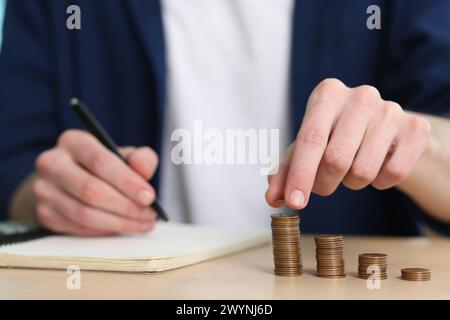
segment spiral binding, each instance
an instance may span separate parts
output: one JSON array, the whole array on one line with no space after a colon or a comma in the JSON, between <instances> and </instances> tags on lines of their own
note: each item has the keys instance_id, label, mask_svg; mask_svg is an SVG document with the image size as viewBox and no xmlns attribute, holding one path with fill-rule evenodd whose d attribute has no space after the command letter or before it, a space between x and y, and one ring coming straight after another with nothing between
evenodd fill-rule
<instances>
[{"instance_id":1,"label":"spiral binding","mask_svg":"<svg viewBox=\"0 0 450 320\"><path fill-rule=\"evenodd\" d=\"M21 233L2 235L0 237L0 246L15 244L24 242L38 239L46 237L54 234L53 232L43 228L37 228L32 230L31 230Z\"/></svg>"}]
</instances>

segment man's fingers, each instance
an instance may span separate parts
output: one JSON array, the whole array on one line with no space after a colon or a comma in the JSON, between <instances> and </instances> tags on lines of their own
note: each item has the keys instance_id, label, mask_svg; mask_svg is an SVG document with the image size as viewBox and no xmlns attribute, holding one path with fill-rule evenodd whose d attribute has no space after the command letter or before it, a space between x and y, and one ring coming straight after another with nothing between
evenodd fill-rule
<instances>
[{"instance_id":1,"label":"man's fingers","mask_svg":"<svg viewBox=\"0 0 450 320\"><path fill-rule=\"evenodd\" d=\"M317 170L327 144L330 133L337 115L342 108L342 98L345 86L337 80L329 79L321 83L313 92L308 103L307 110L296 140L291 163L288 174L285 193L285 199L287 204L293 209L303 209L307 204L315 179Z\"/></svg>"},{"instance_id":2,"label":"man's fingers","mask_svg":"<svg viewBox=\"0 0 450 320\"><path fill-rule=\"evenodd\" d=\"M82 202L88 205L108 212L112 212L127 217L138 219L146 219L146 217L151 215L150 209L141 207L120 193L107 183L86 171L75 163L66 152L60 149L55 149L47 152L40 155L37 161L38 171L39 175L51 181Z\"/></svg>"},{"instance_id":3,"label":"man's fingers","mask_svg":"<svg viewBox=\"0 0 450 320\"><path fill-rule=\"evenodd\" d=\"M123 158L128 159L128 158L136 149L136 147L130 146L124 146L126 147L121 147L119 148L119 152L122 156Z\"/></svg>"},{"instance_id":4,"label":"man's fingers","mask_svg":"<svg viewBox=\"0 0 450 320\"><path fill-rule=\"evenodd\" d=\"M78 225L72 221L60 214L54 209L50 206L42 203L37 205L36 211L39 222L44 226L50 230L55 232L62 233L73 234L92 237L97 236L101 236L112 235L106 232L96 230L86 229Z\"/></svg>"},{"instance_id":5,"label":"man's fingers","mask_svg":"<svg viewBox=\"0 0 450 320\"><path fill-rule=\"evenodd\" d=\"M268 177L269 182L269 186L265 196L268 204L273 207L276 208L282 207L285 203L284 197L284 193L285 189L287 176L292 156L293 151L293 147L291 146L286 153L285 157L280 165L276 174Z\"/></svg>"},{"instance_id":6,"label":"man's fingers","mask_svg":"<svg viewBox=\"0 0 450 320\"><path fill-rule=\"evenodd\" d=\"M102 144L89 134L74 130L68 130L60 138L59 142L60 146L68 150L75 160L77 162L92 173L108 183L141 206L149 206L155 199L155 192L145 179L135 172L117 156L105 148Z\"/></svg>"},{"instance_id":7,"label":"man's fingers","mask_svg":"<svg viewBox=\"0 0 450 320\"><path fill-rule=\"evenodd\" d=\"M147 220L141 221L125 218L112 213L105 212L86 205L72 197L49 182L39 177L35 182L33 187L33 191L40 201L51 204L52 207L73 222L86 229L93 229L104 232L117 234L120 233L143 232L152 231L156 218L155 212Z\"/></svg>"},{"instance_id":8,"label":"man's fingers","mask_svg":"<svg viewBox=\"0 0 450 320\"><path fill-rule=\"evenodd\" d=\"M358 107L350 108L343 112L341 116L338 120L334 128L323 156L320 163L313 189L313 192L323 196L331 195L335 191L346 175L351 166L365 134L371 112L370 109L379 107L375 105L361 105L364 103L357 99Z\"/></svg>"},{"instance_id":9,"label":"man's fingers","mask_svg":"<svg viewBox=\"0 0 450 320\"><path fill-rule=\"evenodd\" d=\"M271 204L281 197L279 190L285 183L284 200L293 209L303 209L307 204L311 191L323 196L331 195L342 181L349 189L359 190L370 184L379 189L384 189L397 185L410 174L416 161L424 151L428 143L430 126L424 119L407 115L397 103L383 100L377 89L371 86L365 85L354 88L348 88L336 79L327 79L320 83L311 94L301 126L294 145L294 149L290 163L282 168L281 172L270 179L266 199ZM285 170L289 171L285 179Z\"/></svg>"},{"instance_id":10,"label":"man's fingers","mask_svg":"<svg viewBox=\"0 0 450 320\"><path fill-rule=\"evenodd\" d=\"M384 109L379 113L379 117L370 123L363 140L351 167L344 180L344 184L349 188L354 190L358 190L362 189L371 183L377 176L393 144L398 131L398 124L401 114L401 108L397 104L391 103L384 103L380 108Z\"/></svg>"},{"instance_id":11,"label":"man's fingers","mask_svg":"<svg viewBox=\"0 0 450 320\"><path fill-rule=\"evenodd\" d=\"M412 116L407 118L404 124L403 134L398 135L396 145L392 153L383 165L378 175L372 184L376 188L381 190L390 188L398 184L406 178L413 169L416 162L426 147L430 132L430 124L423 118L415 116ZM410 142L414 140L414 144Z\"/></svg>"},{"instance_id":12,"label":"man's fingers","mask_svg":"<svg viewBox=\"0 0 450 320\"><path fill-rule=\"evenodd\" d=\"M153 176L155 172L158 165L158 157L155 151L150 148L146 147L142 147L137 149L136 149L128 155L127 160L130 167L134 170L146 180L150 180Z\"/></svg>"},{"instance_id":13,"label":"man's fingers","mask_svg":"<svg viewBox=\"0 0 450 320\"><path fill-rule=\"evenodd\" d=\"M143 147L137 148L128 146L120 148L120 152L124 157L127 161L128 165L136 172L148 181L152 178L158 166L159 159L155 151L148 147Z\"/></svg>"}]
</instances>

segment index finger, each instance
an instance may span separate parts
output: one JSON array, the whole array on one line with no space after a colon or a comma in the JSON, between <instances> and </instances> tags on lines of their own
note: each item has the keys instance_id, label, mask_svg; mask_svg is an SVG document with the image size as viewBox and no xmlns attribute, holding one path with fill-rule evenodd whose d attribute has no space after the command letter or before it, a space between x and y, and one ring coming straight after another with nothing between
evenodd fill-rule
<instances>
[{"instance_id":1,"label":"index finger","mask_svg":"<svg viewBox=\"0 0 450 320\"><path fill-rule=\"evenodd\" d=\"M66 148L77 162L95 175L108 183L120 192L136 203L142 206L148 206L155 200L155 192L148 182L130 168L127 164L101 144L96 138L89 134L79 131L68 131L61 136L60 141L61 146Z\"/></svg>"},{"instance_id":2,"label":"index finger","mask_svg":"<svg viewBox=\"0 0 450 320\"><path fill-rule=\"evenodd\" d=\"M327 145L328 141L336 116L340 109L337 95L331 98L331 96L336 90L331 91L327 87L315 89L328 91L328 94L319 93L319 98L313 93L308 103L305 115L295 142L290 167L287 175L287 179L284 197L289 207L299 210L304 208L308 202L312 190L319 165Z\"/></svg>"}]
</instances>

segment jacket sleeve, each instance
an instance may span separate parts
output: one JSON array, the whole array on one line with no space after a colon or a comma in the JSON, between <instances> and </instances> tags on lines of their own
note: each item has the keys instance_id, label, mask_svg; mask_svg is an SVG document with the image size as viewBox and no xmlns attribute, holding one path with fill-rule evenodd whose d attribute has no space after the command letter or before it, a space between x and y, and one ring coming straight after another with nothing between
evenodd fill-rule
<instances>
[{"instance_id":1,"label":"jacket sleeve","mask_svg":"<svg viewBox=\"0 0 450 320\"><path fill-rule=\"evenodd\" d=\"M413 1L399 0L388 2L392 7L386 20L389 30L386 42L385 60L383 64L382 81L382 90L384 97L399 102L405 109L426 113L445 116L450 116L450 0L419 0Z\"/></svg>"},{"instance_id":2,"label":"jacket sleeve","mask_svg":"<svg viewBox=\"0 0 450 320\"><path fill-rule=\"evenodd\" d=\"M4 24L3 45L0 54L0 196L0 220L5 218L11 197L17 187L34 169L34 162L37 155L54 144L58 131L55 119L54 104L55 81L52 77L52 72L49 36L49 5L48 1L24 0L7 1Z\"/></svg>"},{"instance_id":3,"label":"jacket sleeve","mask_svg":"<svg viewBox=\"0 0 450 320\"><path fill-rule=\"evenodd\" d=\"M383 65L384 69L382 80L382 92L384 98L397 101L406 109L439 116L450 117L450 0L418 0L414 1L398 0L389 2L392 6L387 27L389 36L386 42L386 60ZM444 234L450 235L450 225L436 220L421 210L406 196L401 200L409 212L421 222Z\"/></svg>"}]
</instances>

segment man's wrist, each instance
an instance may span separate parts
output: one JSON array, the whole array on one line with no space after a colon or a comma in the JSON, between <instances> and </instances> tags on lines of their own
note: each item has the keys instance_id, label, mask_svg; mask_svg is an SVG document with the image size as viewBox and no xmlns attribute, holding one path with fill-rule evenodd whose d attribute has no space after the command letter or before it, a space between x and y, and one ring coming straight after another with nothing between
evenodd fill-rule
<instances>
[{"instance_id":1,"label":"man's wrist","mask_svg":"<svg viewBox=\"0 0 450 320\"><path fill-rule=\"evenodd\" d=\"M425 173L426 168L430 168L430 164L435 163L438 158L444 157L444 148L439 137L439 131L436 127L436 117L435 117L411 112L407 112L417 116L421 116L427 120L430 124L431 130L430 137L423 154L421 156L417 161L413 169L408 177L396 186L399 190L409 195L417 188L418 184L423 177Z\"/></svg>"},{"instance_id":2,"label":"man's wrist","mask_svg":"<svg viewBox=\"0 0 450 320\"><path fill-rule=\"evenodd\" d=\"M33 173L24 180L18 187L14 193L11 199L8 212L7 211L8 219L21 222L35 222L37 221L35 213L36 200L34 196L32 191L32 187L36 177L34 173Z\"/></svg>"}]
</instances>

